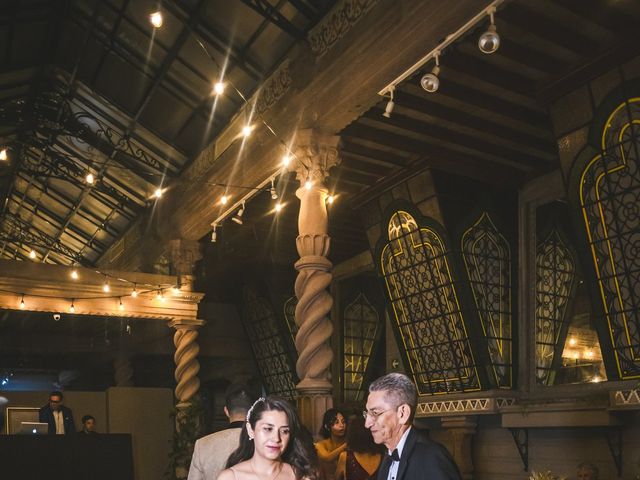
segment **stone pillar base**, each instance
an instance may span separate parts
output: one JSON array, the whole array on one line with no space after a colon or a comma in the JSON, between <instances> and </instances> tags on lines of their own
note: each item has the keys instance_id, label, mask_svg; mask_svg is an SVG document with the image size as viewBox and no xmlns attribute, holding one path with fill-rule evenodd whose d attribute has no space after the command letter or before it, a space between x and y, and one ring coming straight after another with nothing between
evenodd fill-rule
<instances>
[{"instance_id":1,"label":"stone pillar base","mask_svg":"<svg viewBox=\"0 0 640 480\"><path fill-rule=\"evenodd\" d=\"M333 399L331 393L332 386L327 380L313 381L306 379L297 385L298 396L297 401L297 405L299 416L303 425L308 428L316 439L318 436L324 414L326 410L333 407Z\"/></svg>"},{"instance_id":2,"label":"stone pillar base","mask_svg":"<svg viewBox=\"0 0 640 480\"><path fill-rule=\"evenodd\" d=\"M456 416L454 417L442 417L441 420L442 427L448 432L449 440L447 446L460 470L463 480L473 480L473 462L471 452L471 444L473 435L476 433L477 424L477 420L475 416Z\"/></svg>"}]
</instances>

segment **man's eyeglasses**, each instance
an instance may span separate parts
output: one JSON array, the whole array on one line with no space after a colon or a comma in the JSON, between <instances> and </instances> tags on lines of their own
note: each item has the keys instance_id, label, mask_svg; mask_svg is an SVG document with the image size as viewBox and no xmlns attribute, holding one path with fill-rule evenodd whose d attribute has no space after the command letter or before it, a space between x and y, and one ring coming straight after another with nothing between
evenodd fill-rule
<instances>
[{"instance_id":1,"label":"man's eyeglasses","mask_svg":"<svg viewBox=\"0 0 640 480\"><path fill-rule=\"evenodd\" d=\"M363 410L362 413L364 419L367 420L367 417L370 417L375 421L383 414L393 409L388 409L386 410L379 411L373 410L371 411Z\"/></svg>"}]
</instances>

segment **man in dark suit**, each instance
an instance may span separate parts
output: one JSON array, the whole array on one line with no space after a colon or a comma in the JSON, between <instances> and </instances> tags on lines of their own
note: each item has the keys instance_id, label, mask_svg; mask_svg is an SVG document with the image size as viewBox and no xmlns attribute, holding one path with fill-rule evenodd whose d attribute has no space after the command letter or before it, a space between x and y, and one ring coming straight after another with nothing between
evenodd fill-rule
<instances>
[{"instance_id":1,"label":"man in dark suit","mask_svg":"<svg viewBox=\"0 0 640 480\"><path fill-rule=\"evenodd\" d=\"M417 406L417 393L414 383L405 375L398 373L392 373L379 378L370 385L366 408L363 414L365 418L365 426L370 429L374 442L386 446L388 453L378 472L377 480L461 480L461 475L451 456L443 446L424 437L411 425Z\"/></svg>"},{"instance_id":2,"label":"man in dark suit","mask_svg":"<svg viewBox=\"0 0 640 480\"><path fill-rule=\"evenodd\" d=\"M58 391L52 391L49 397L49 403L39 409L39 421L48 424L48 434L75 434L75 427L71 409L63 405L63 394Z\"/></svg>"}]
</instances>

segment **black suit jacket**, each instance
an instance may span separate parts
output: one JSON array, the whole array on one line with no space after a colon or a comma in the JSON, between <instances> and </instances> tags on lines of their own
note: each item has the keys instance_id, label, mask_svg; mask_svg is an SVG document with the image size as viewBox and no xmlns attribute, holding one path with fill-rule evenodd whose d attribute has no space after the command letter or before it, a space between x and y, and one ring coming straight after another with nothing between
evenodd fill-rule
<instances>
[{"instance_id":1,"label":"black suit jacket","mask_svg":"<svg viewBox=\"0 0 640 480\"><path fill-rule=\"evenodd\" d=\"M48 423L48 434L56 434L56 427L53 412L48 404L39 409L39 421L43 423ZM71 409L64 406L60 406L63 416L63 421L65 432L65 434L76 434L75 426Z\"/></svg>"},{"instance_id":2,"label":"black suit jacket","mask_svg":"<svg viewBox=\"0 0 640 480\"><path fill-rule=\"evenodd\" d=\"M409 433L400 458L400 463L395 480L461 480L460 472L448 451L441 445L423 436L416 428L411 428ZM384 461L378 473L377 480L387 480L390 465L391 461Z\"/></svg>"}]
</instances>

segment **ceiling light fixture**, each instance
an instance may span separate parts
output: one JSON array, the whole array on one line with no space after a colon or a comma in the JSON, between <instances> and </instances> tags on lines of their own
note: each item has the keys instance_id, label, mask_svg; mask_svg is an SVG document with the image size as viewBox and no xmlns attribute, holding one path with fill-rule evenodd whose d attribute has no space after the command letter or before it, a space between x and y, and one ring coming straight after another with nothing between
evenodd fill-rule
<instances>
[{"instance_id":1,"label":"ceiling light fixture","mask_svg":"<svg viewBox=\"0 0 640 480\"><path fill-rule=\"evenodd\" d=\"M332 204L333 204L335 200L335 196L333 195L329 195L327 198L327 203Z\"/></svg>"},{"instance_id":2,"label":"ceiling light fixture","mask_svg":"<svg viewBox=\"0 0 640 480\"><path fill-rule=\"evenodd\" d=\"M212 225L213 230L212 231L211 238L211 242L213 243L217 242L217 225L218 224L214 223Z\"/></svg>"},{"instance_id":3,"label":"ceiling light fixture","mask_svg":"<svg viewBox=\"0 0 640 480\"><path fill-rule=\"evenodd\" d=\"M110 286L107 278L105 278L105 280L103 284L102 290L106 293L110 292Z\"/></svg>"},{"instance_id":4,"label":"ceiling light fixture","mask_svg":"<svg viewBox=\"0 0 640 480\"><path fill-rule=\"evenodd\" d=\"M242 217L244 213L245 206L245 202L243 201L240 208L237 213L233 218L232 216L232 221L240 225L243 225L243 222Z\"/></svg>"},{"instance_id":5,"label":"ceiling light fixture","mask_svg":"<svg viewBox=\"0 0 640 480\"><path fill-rule=\"evenodd\" d=\"M171 287L171 291L172 295L176 296L180 294L180 286L176 286L178 285Z\"/></svg>"},{"instance_id":6,"label":"ceiling light fixture","mask_svg":"<svg viewBox=\"0 0 640 480\"><path fill-rule=\"evenodd\" d=\"M22 296L19 308L22 310L24 310L26 307L24 300L24 295L22 295Z\"/></svg>"},{"instance_id":7,"label":"ceiling light fixture","mask_svg":"<svg viewBox=\"0 0 640 480\"><path fill-rule=\"evenodd\" d=\"M73 280L77 280L79 277L77 270L75 268L71 271L70 275Z\"/></svg>"},{"instance_id":8,"label":"ceiling light fixture","mask_svg":"<svg viewBox=\"0 0 640 480\"><path fill-rule=\"evenodd\" d=\"M74 299L72 299L71 304L69 308L69 312L71 313L75 313Z\"/></svg>"},{"instance_id":9,"label":"ceiling light fixture","mask_svg":"<svg viewBox=\"0 0 640 480\"><path fill-rule=\"evenodd\" d=\"M291 161L291 156L287 154L285 154L282 159L282 164L284 167L288 167Z\"/></svg>"},{"instance_id":10,"label":"ceiling light fixture","mask_svg":"<svg viewBox=\"0 0 640 480\"><path fill-rule=\"evenodd\" d=\"M226 205L228 203L229 197L225 194L220 198L220 202L222 205Z\"/></svg>"},{"instance_id":11,"label":"ceiling light fixture","mask_svg":"<svg viewBox=\"0 0 640 480\"><path fill-rule=\"evenodd\" d=\"M122 300L123 299L119 298L119 305L118 307L120 311L124 311L124 306L122 302Z\"/></svg>"},{"instance_id":12,"label":"ceiling light fixture","mask_svg":"<svg viewBox=\"0 0 640 480\"><path fill-rule=\"evenodd\" d=\"M276 213L279 213L283 208L283 204L281 202L277 202L279 203L276 203L275 208Z\"/></svg>"},{"instance_id":13,"label":"ceiling light fixture","mask_svg":"<svg viewBox=\"0 0 640 480\"><path fill-rule=\"evenodd\" d=\"M278 194L275 188L274 180L272 177L271 182L270 193L272 200L274 200L278 199Z\"/></svg>"},{"instance_id":14,"label":"ceiling light fixture","mask_svg":"<svg viewBox=\"0 0 640 480\"><path fill-rule=\"evenodd\" d=\"M159 11L155 11L157 12L154 12L149 15L149 19L152 25L156 28L160 28L163 24L163 16L161 12Z\"/></svg>"},{"instance_id":15,"label":"ceiling light fixture","mask_svg":"<svg viewBox=\"0 0 640 480\"><path fill-rule=\"evenodd\" d=\"M4 149L0 150L0 161L4 161L8 160L8 155L7 150L6 148L2 148Z\"/></svg>"},{"instance_id":16,"label":"ceiling light fixture","mask_svg":"<svg viewBox=\"0 0 640 480\"><path fill-rule=\"evenodd\" d=\"M491 54L495 53L498 49L500 45L500 37L497 32L494 19L495 7L487 9L487 13L490 18L490 25L487 30L479 38L478 43L478 47L481 52L485 54Z\"/></svg>"},{"instance_id":17,"label":"ceiling light fixture","mask_svg":"<svg viewBox=\"0 0 640 480\"><path fill-rule=\"evenodd\" d=\"M95 180L94 176L92 173L88 173L85 177L85 180L87 184L93 184Z\"/></svg>"},{"instance_id":18,"label":"ceiling light fixture","mask_svg":"<svg viewBox=\"0 0 640 480\"><path fill-rule=\"evenodd\" d=\"M437 91L439 87L439 81L438 74L440 73L439 58L439 54L437 51L434 55L435 61L435 65L433 69L428 73L423 75L420 81L422 88L429 93L433 93Z\"/></svg>"},{"instance_id":19,"label":"ceiling light fixture","mask_svg":"<svg viewBox=\"0 0 640 480\"><path fill-rule=\"evenodd\" d=\"M135 283L132 291L131 294L132 299L133 298L137 298L138 294L137 290L136 289L136 285Z\"/></svg>"},{"instance_id":20,"label":"ceiling light fixture","mask_svg":"<svg viewBox=\"0 0 640 480\"><path fill-rule=\"evenodd\" d=\"M487 15L492 11L496 11L505 0L493 0L490 4L481 10L473 17L458 29L445 37L443 41L438 44L430 51L421 58L378 92L379 95L384 97L388 96L391 90L423 68L425 64L432 60L436 54L440 55L444 50L466 34L481 22L485 21Z\"/></svg>"},{"instance_id":21,"label":"ceiling light fixture","mask_svg":"<svg viewBox=\"0 0 640 480\"><path fill-rule=\"evenodd\" d=\"M390 88L390 98L386 105L385 110L383 114L382 113L383 117L390 118L393 111L395 105L394 100L394 93L395 87Z\"/></svg>"},{"instance_id":22,"label":"ceiling light fixture","mask_svg":"<svg viewBox=\"0 0 640 480\"><path fill-rule=\"evenodd\" d=\"M36 251L32 249L29 254L29 256L31 259L35 259L37 254L36 255Z\"/></svg>"},{"instance_id":23,"label":"ceiling light fixture","mask_svg":"<svg viewBox=\"0 0 640 480\"><path fill-rule=\"evenodd\" d=\"M306 189L307 190L311 190L313 184L311 180L311 179L308 178L305 183L304 185Z\"/></svg>"},{"instance_id":24,"label":"ceiling light fixture","mask_svg":"<svg viewBox=\"0 0 640 480\"><path fill-rule=\"evenodd\" d=\"M242 134L245 138L249 136L252 132L253 128L251 125L244 125L242 129Z\"/></svg>"},{"instance_id":25,"label":"ceiling light fixture","mask_svg":"<svg viewBox=\"0 0 640 480\"><path fill-rule=\"evenodd\" d=\"M157 188L154 193L154 195L156 198L160 198L161 197L163 193L163 189L161 188Z\"/></svg>"}]
</instances>

